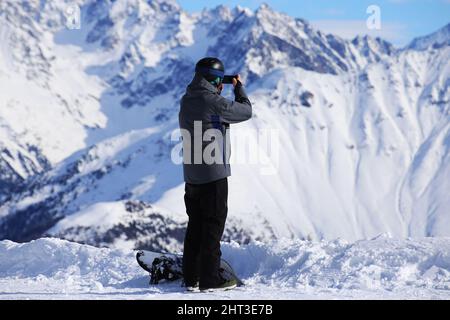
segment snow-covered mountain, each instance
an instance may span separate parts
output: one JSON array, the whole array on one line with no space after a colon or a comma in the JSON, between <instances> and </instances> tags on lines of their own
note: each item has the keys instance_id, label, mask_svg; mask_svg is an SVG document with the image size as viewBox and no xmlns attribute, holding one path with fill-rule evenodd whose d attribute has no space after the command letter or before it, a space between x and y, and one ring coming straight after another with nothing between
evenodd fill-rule
<instances>
[{"instance_id":1,"label":"snow-covered mountain","mask_svg":"<svg viewBox=\"0 0 450 320\"><path fill-rule=\"evenodd\" d=\"M195 62L203 56L216 55L224 61L228 73L240 72L244 77L254 109L254 119L232 128L232 138L237 140L250 129L276 130L280 140L278 159L269 159L276 174L261 174L261 164L235 164L230 182L229 217L225 238L245 243L252 239L267 240L275 237L360 239L386 233L402 237L450 236L450 173L449 160L450 52L448 26L428 37L417 39L404 49L397 49L382 39L361 36L349 41L313 29L308 22L281 14L264 5L254 12L240 7L230 9L224 6L194 14L185 13L175 1L77 1L82 12L81 30L70 30L65 27L64 9L69 1L21 1L5 0L0 17L0 238L21 241L51 235L94 245L175 250L180 248L185 222L181 166L172 163L170 158L175 142L169 138L177 125L178 102L192 76Z\"/></svg>"},{"instance_id":2,"label":"snow-covered mountain","mask_svg":"<svg viewBox=\"0 0 450 320\"><path fill-rule=\"evenodd\" d=\"M445 26L439 30L429 35L417 38L412 41L407 47L409 49L420 50L424 50L432 48L437 49L450 45L450 23Z\"/></svg>"}]
</instances>

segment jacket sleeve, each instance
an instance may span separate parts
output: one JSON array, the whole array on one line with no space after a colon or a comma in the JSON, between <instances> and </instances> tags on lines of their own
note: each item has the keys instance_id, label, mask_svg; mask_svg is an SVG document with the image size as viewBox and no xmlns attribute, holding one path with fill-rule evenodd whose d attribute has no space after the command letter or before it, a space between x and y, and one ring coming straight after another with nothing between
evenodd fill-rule
<instances>
[{"instance_id":1,"label":"jacket sleeve","mask_svg":"<svg viewBox=\"0 0 450 320\"><path fill-rule=\"evenodd\" d=\"M238 123L250 119L252 115L252 106L247 96L243 87L240 82L236 86L234 90L235 97L235 101L229 100L219 95L218 98L218 113L221 118L222 122L229 123L229 124Z\"/></svg>"}]
</instances>

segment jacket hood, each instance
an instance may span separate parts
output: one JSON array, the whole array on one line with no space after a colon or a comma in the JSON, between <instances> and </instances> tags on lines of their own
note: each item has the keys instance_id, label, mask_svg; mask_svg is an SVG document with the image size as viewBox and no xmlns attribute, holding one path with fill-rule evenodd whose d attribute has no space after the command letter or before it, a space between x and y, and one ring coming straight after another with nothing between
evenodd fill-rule
<instances>
[{"instance_id":1,"label":"jacket hood","mask_svg":"<svg viewBox=\"0 0 450 320\"><path fill-rule=\"evenodd\" d=\"M187 88L187 93L190 94L197 93L195 92L208 91L214 93L218 93L218 89L210 83L201 75L197 73L196 73L193 79Z\"/></svg>"}]
</instances>

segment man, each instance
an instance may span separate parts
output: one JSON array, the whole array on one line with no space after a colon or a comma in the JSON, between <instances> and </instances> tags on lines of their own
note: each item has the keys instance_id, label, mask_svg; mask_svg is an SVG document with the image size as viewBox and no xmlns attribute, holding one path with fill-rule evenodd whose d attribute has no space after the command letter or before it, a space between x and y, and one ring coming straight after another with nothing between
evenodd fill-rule
<instances>
[{"instance_id":1,"label":"man","mask_svg":"<svg viewBox=\"0 0 450 320\"><path fill-rule=\"evenodd\" d=\"M181 100L181 106L179 116L179 124L182 131L190 134L183 134L183 165L185 185L185 193L184 200L189 220L184 242L183 269L185 285L189 291L200 290L205 291L226 290L236 287L236 281L223 279L219 273L221 255L220 242L224 229L227 213L227 204L228 190L227 177L231 175L229 160L229 141L228 136L229 124L241 122L250 119L252 114L252 106L246 95L239 77L233 78L235 100L232 101L221 96L224 74L224 65L219 59L209 57L201 59L196 65L195 75ZM200 148L194 144L198 141L202 142ZM216 148L208 148L211 143Z\"/></svg>"}]
</instances>

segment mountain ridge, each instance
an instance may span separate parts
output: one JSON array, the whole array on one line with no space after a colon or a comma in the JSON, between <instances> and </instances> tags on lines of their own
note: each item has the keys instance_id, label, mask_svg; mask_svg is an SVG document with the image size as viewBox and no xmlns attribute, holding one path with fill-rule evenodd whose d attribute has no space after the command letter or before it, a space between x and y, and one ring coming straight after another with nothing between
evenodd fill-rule
<instances>
[{"instance_id":1,"label":"mountain ridge","mask_svg":"<svg viewBox=\"0 0 450 320\"><path fill-rule=\"evenodd\" d=\"M382 39L358 37L350 41L314 30L306 20L289 17L263 5L253 13L249 9L220 7L188 15L173 1L135 1L127 8L124 1L81 1L83 30L63 30L64 20L59 13L66 1L56 5L44 3L37 21L27 19L27 14L37 9L10 2L6 24L27 43L36 44L36 55L23 55L23 48L10 47L14 55L29 62L23 68L13 61L18 73L0 64L0 83L11 89L3 94L12 111L0 108L0 137L18 136L17 141L3 138L14 145L0 152L3 180L10 183L0 197L0 237L21 241L33 239L49 232L58 223L64 224L65 218L103 202L120 209L126 217L123 201L142 202L165 210L167 220L183 221L181 168L171 163L169 154L176 143L169 138L177 124L177 102L191 78L195 61L205 55L217 55L223 59L229 72L240 72L248 84L248 91L254 105L255 120L235 127L252 130L262 128L277 129L284 142L277 176L260 176L260 168L249 165L235 165L230 183L230 238L234 232L242 241L270 239L281 236L319 239L341 237L353 240L388 232L400 236L434 236L449 235L443 226L447 224L449 203L444 194L448 184L449 92L449 46L443 45L431 50L397 49ZM96 237L98 244L115 246L108 234L127 234L115 225ZM59 230L58 234L69 239L89 239L72 224L69 230ZM30 171L19 160L27 154L22 147L27 142L34 151L28 151ZM45 69L42 75L36 75L34 61ZM26 85L28 97L21 97L17 89ZM167 235L167 243L180 243L180 238ZM136 234L126 241L137 244ZM11 162L19 168L11 170Z\"/></svg>"}]
</instances>

